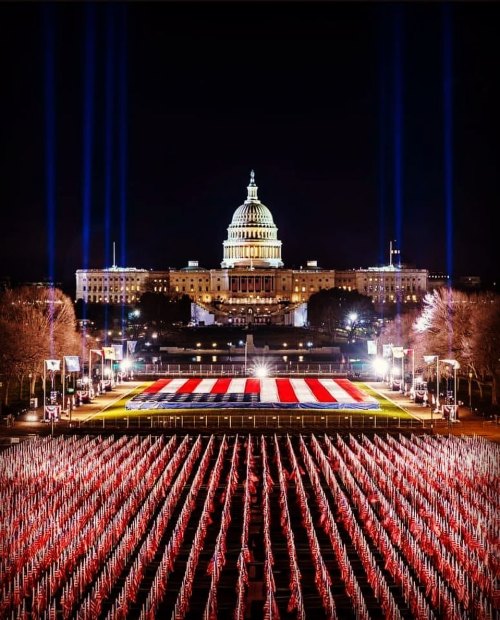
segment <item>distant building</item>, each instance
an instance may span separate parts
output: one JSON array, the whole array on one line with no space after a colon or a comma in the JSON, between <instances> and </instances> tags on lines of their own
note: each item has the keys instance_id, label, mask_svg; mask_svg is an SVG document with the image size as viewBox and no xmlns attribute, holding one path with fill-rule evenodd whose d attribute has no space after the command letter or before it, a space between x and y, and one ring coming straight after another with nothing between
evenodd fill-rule
<instances>
[{"instance_id":1,"label":"distant building","mask_svg":"<svg viewBox=\"0 0 500 620\"><path fill-rule=\"evenodd\" d=\"M384 267L370 267L366 269L349 270L343 271L337 270L335 277L335 286L347 290L353 290L370 297L376 307L388 304L416 304L420 302L427 292L428 274L427 270L390 266Z\"/></svg>"},{"instance_id":2,"label":"distant building","mask_svg":"<svg viewBox=\"0 0 500 620\"><path fill-rule=\"evenodd\" d=\"M168 272L153 272L145 269L127 268L114 266L106 269L96 269L76 270L76 300L81 299L86 302L104 304L132 304L137 303L143 293L156 287L159 292L168 292Z\"/></svg>"},{"instance_id":3,"label":"distant building","mask_svg":"<svg viewBox=\"0 0 500 620\"><path fill-rule=\"evenodd\" d=\"M430 273L428 280L428 290L434 290L439 288L450 287L465 290L480 290L483 285L481 278L478 276L471 275L465 276L459 276L452 279L449 275L441 273Z\"/></svg>"},{"instance_id":4,"label":"distant building","mask_svg":"<svg viewBox=\"0 0 500 620\"><path fill-rule=\"evenodd\" d=\"M428 278L428 289L429 291L441 288L450 286L451 282L450 275L444 273L440 273L432 272L434 273L429 273Z\"/></svg>"},{"instance_id":5,"label":"distant building","mask_svg":"<svg viewBox=\"0 0 500 620\"><path fill-rule=\"evenodd\" d=\"M336 287L357 291L370 297L376 305L420 302L427 290L427 269L410 269L392 264L392 254L400 251L391 249L390 266L338 271L320 268L315 260L309 260L303 269L285 269L281 255L282 245L271 212L258 198L254 174L252 170L245 200L235 211L228 229L227 239L223 243L223 258L220 269L208 269L199 267L198 261L190 261L185 268L160 271L130 268L89 269L76 271L76 298L92 303L136 303L144 292L150 291L189 296L193 303L193 322L214 322L224 324L275 324L301 326L307 324L307 302L313 293Z\"/></svg>"},{"instance_id":6,"label":"distant building","mask_svg":"<svg viewBox=\"0 0 500 620\"><path fill-rule=\"evenodd\" d=\"M468 275L470 276L462 276L457 279L456 284L457 287L465 289L471 289L476 290L480 289L482 285L481 278L478 276Z\"/></svg>"}]
</instances>

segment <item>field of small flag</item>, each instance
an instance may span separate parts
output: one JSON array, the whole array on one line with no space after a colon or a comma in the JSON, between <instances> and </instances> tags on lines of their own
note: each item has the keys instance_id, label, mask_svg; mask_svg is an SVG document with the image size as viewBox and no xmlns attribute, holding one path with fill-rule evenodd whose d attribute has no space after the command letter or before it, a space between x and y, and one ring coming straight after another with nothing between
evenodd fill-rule
<instances>
[{"instance_id":1,"label":"field of small flag","mask_svg":"<svg viewBox=\"0 0 500 620\"><path fill-rule=\"evenodd\" d=\"M492 620L499 615L500 539L500 446L478 437L365 435L190 435L35 437L0 452L0 618L127 619L186 618L319 618L344 619L477 618Z\"/></svg>"}]
</instances>

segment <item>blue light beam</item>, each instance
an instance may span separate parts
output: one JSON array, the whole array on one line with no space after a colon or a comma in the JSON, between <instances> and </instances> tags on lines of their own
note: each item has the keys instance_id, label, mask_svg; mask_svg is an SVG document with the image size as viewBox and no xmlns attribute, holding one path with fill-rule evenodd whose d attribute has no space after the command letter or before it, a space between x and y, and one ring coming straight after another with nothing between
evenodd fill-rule
<instances>
[{"instance_id":1,"label":"blue light beam","mask_svg":"<svg viewBox=\"0 0 500 620\"><path fill-rule=\"evenodd\" d=\"M115 32L114 13L115 7L108 4L106 16L106 55L105 78L105 125L104 158L105 173L104 184L104 245L105 265L109 267L111 260L111 238L112 216L112 192L113 134L113 111L115 79L114 73L115 59Z\"/></svg>"},{"instance_id":2,"label":"blue light beam","mask_svg":"<svg viewBox=\"0 0 500 620\"><path fill-rule=\"evenodd\" d=\"M54 67L55 63L55 19L53 7L49 5L43 5L43 37L44 59L44 101L45 123L45 170L46 192L46 216L47 270L48 279L52 284L49 296L51 301L54 302L55 263L56 239L56 207L55 184L56 175L55 162L55 97L54 93L55 77ZM53 323L54 303L49 303L50 345L50 356L54 357L54 346Z\"/></svg>"},{"instance_id":3,"label":"blue light beam","mask_svg":"<svg viewBox=\"0 0 500 620\"><path fill-rule=\"evenodd\" d=\"M453 274L453 254L454 232L453 208L454 204L453 183L453 66L452 52L453 50L452 39L451 8L446 3L443 7L443 39L442 43L443 75L443 141L444 163L444 188L446 235L446 262L448 274Z\"/></svg>"},{"instance_id":4,"label":"blue light beam","mask_svg":"<svg viewBox=\"0 0 500 620\"><path fill-rule=\"evenodd\" d=\"M128 145L127 126L127 17L126 8L123 4L121 16L120 62L119 85L119 121L120 127L119 134L120 140L119 183L120 225L120 248L121 262L124 267L127 263L127 239L126 235L127 229L127 161L128 157L127 150Z\"/></svg>"},{"instance_id":5,"label":"blue light beam","mask_svg":"<svg viewBox=\"0 0 500 620\"><path fill-rule=\"evenodd\" d=\"M403 209L403 77L402 46L402 16L400 7L395 7L393 38L393 169L394 197L394 213L395 219L394 226L395 236L398 240L400 250L402 249Z\"/></svg>"},{"instance_id":6,"label":"blue light beam","mask_svg":"<svg viewBox=\"0 0 500 620\"><path fill-rule=\"evenodd\" d=\"M92 199L92 169L93 147L94 117L94 90L95 68L95 16L94 7L90 4L85 4L85 35L83 76L84 74L83 129L83 173L82 196L82 250L83 268L88 270L91 239Z\"/></svg>"}]
</instances>

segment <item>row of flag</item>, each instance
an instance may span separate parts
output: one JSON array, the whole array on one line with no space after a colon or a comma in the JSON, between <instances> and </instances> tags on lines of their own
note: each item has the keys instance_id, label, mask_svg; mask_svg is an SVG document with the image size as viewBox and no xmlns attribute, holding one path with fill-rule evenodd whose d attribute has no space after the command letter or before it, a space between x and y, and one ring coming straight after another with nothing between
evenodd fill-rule
<instances>
[{"instance_id":1,"label":"row of flag","mask_svg":"<svg viewBox=\"0 0 500 620\"><path fill-rule=\"evenodd\" d=\"M413 349L406 349L401 346L394 346L390 344L383 344L383 358L389 357L393 357L397 359L401 359L406 355L413 354Z\"/></svg>"},{"instance_id":2,"label":"row of flag","mask_svg":"<svg viewBox=\"0 0 500 620\"><path fill-rule=\"evenodd\" d=\"M382 344L384 358L392 357L400 359L409 354L413 355L413 349L404 348L401 346L395 346L391 344ZM377 341L368 340L367 343L367 349L368 355L377 355Z\"/></svg>"},{"instance_id":3,"label":"row of flag","mask_svg":"<svg viewBox=\"0 0 500 620\"><path fill-rule=\"evenodd\" d=\"M92 349L91 351L105 360L122 361L123 359L123 348L122 344L113 344L113 345L99 349ZM79 356L63 356L64 367L67 372L79 372L81 369ZM46 370L55 372L61 370L61 359L45 359ZM127 354L134 354L137 341L127 341Z\"/></svg>"}]
</instances>

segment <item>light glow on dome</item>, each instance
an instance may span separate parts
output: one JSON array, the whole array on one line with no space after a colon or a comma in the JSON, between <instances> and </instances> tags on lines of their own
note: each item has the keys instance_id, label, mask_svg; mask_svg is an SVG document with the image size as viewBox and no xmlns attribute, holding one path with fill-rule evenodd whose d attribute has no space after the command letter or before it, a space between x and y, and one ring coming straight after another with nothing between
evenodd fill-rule
<instances>
[{"instance_id":1,"label":"light glow on dome","mask_svg":"<svg viewBox=\"0 0 500 620\"><path fill-rule=\"evenodd\" d=\"M277 229L270 211L258 198L254 172L252 170L249 184L247 188L248 192L246 201L237 208L233 215L231 222L228 228L228 237L223 243L223 260L221 264L222 268L243 267L253 268L258 267L270 268L283 267L283 262L281 258L281 242L277 236Z\"/></svg>"}]
</instances>

